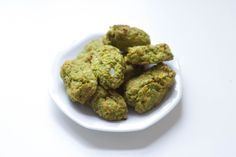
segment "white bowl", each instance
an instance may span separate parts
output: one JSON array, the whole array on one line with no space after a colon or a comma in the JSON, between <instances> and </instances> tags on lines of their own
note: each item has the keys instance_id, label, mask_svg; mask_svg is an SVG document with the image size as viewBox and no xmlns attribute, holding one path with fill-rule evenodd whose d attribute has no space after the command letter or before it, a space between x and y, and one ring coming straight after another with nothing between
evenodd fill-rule
<instances>
[{"instance_id":1,"label":"white bowl","mask_svg":"<svg viewBox=\"0 0 236 157\"><path fill-rule=\"evenodd\" d=\"M168 114L178 103L180 101L182 94L182 86L180 72L180 68L176 59L168 62L165 62L176 71L175 83L169 93L159 106L155 108L151 111L141 115L134 112L135 111L129 110L129 111L127 120L115 122L111 122L104 120L100 118L87 106L76 104L70 101L64 89L63 82L60 77L60 68L64 61L68 59L71 59L78 55L80 51L84 46L88 42L93 39L99 38L102 35L91 35L83 40L82 40L67 50L58 55L53 65L52 73L50 79L49 92L52 98L60 109L69 117L74 121L84 127L89 129L101 131L114 132L128 132L142 130L152 125Z\"/></svg>"}]
</instances>

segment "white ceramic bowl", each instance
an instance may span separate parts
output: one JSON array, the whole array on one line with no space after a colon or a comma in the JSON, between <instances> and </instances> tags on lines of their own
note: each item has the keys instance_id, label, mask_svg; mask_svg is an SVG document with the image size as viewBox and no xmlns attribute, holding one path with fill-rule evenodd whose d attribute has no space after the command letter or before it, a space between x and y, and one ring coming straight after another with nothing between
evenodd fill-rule
<instances>
[{"instance_id":1,"label":"white ceramic bowl","mask_svg":"<svg viewBox=\"0 0 236 157\"><path fill-rule=\"evenodd\" d=\"M66 93L63 85L63 81L61 79L59 74L61 66L65 60L74 58L80 51L84 46L88 42L93 39L99 38L101 35L90 35L89 37L79 42L67 50L58 55L54 62L50 79L49 92L52 98L60 109L69 117L74 121L84 127L89 129L101 131L114 132L128 132L142 130L152 125L168 114L178 103L180 101L182 94L182 86L180 72L180 68L176 59L168 62L165 62L176 71L175 83L171 90L167 96L162 102L161 105L155 108L151 111L141 115L134 112L135 111L129 110L128 119L123 121L113 122L106 121L100 118L87 106L76 104L70 101Z\"/></svg>"}]
</instances>

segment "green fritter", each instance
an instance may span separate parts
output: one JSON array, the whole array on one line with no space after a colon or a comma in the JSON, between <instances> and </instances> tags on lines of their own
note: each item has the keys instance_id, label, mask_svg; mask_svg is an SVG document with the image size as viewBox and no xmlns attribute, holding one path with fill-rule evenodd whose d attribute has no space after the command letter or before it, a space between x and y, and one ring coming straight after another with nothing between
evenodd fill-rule
<instances>
[{"instance_id":1,"label":"green fritter","mask_svg":"<svg viewBox=\"0 0 236 157\"><path fill-rule=\"evenodd\" d=\"M125 88L125 99L127 104L133 107L134 107L135 111L139 113L144 113L159 105L166 95L170 89L174 82L175 75L175 71L174 71L169 67L165 64L161 63L153 67L141 75L130 80L126 83Z\"/></svg>"},{"instance_id":2,"label":"green fritter","mask_svg":"<svg viewBox=\"0 0 236 157\"><path fill-rule=\"evenodd\" d=\"M91 41L87 44L85 45L84 50L84 51L88 52L92 52L95 51L100 47L104 45L102 39L100 38L98 39L96 39Z\"/></svg>"},{"instance_id":3,"label":"green fritter","mask_svg":"<svg viewBox=\"0 0 236 157\"><path fill-rule=\"evenodd\" d=\"M138 46L128 48L127 58L128 62L129 62L133 64L157 64L163 61L165 61L172 60L173 58L173 54L172 54L170 49L168 45L166 44L156 44L158 45Z\"/></svg>"},{"instance_id":4,"label":"green fritter","mask_svg":"<svg viewBox=\"0 0 236 157\"><path fill-rule=\"evenodd\" d=\"M96 53L96 50L102 46L104 46L104 45L101 38L99 39L92 40L87 44L85 45L83 49L78 55L76 58L77 59L78 59L83 62L91 63L92 58L94 53Z\"/></svg>"},{"instance_id":5,"label":"green fritter","mask_svg":"<svg viewBox=\"0 0 236 157\"><path fill-rule=\"evenodd\" d=\"M78 55L77 58L80 58L84 56L85 55L87 55L92 56L93 54L94 53L95 53L98 48L104 45L102 41L102 38L98 38L100 39L95 39L90 41L90 42L86 44L82 50Z\"/></svg>"},{"instance_id":6,"label":"green fritter","mask_svg":"<svg viewBox=\"0 0 236 157\"><path fill-rule=\"evenodd\" d=\"M95 75L98 79L100 85L107 89L110 88L115 89L119 87L123 82L124 81L125 65L123 56L120 53L119 49L109 45L105 45L96 50L98 51L94 54L93 53L92 64L92 69Z\"/></svg>"},{"instance_id":7,"label":"green fritter","mask_svg":"<svg viewBox=\"0 0 236 157\"><path fill-rule=\"evenodd\" d=\"M65 61L61 68L60 74L65 86L67 94L73 102L78 102L82 104L85 104L92 96L96 91L97 85L97 79L93 73L91 69L91 67L90 63L82 61L79 59L75 59L73 60L69 60Z\"/></svg>"},{"instance_id":8,"label":"green fritter","mask_svg":"<svg viewBox=\"0 0 236 157\"><path fill-rule=\"evenodd\" d=\"M103 38L103 43L107 45L112 45L118 48L123 51L126 51L128 47L130 47L142 45L149 45L150 43L150 38L148 34L142 30L138 28L134 27L131 27L127 25L115 25L111 27L110 28L109 30Z\"/></svg>"},{"instance_id":9,"label":"green fritter","mask_svg":"<svg viewBox=\"0 0 236 157\"><path fill-rule=\"evenodd\" d=\"M127 119L128 109L123 97L113 90L107 90L102 87L103 86L98 86L96 92L91 100L91 106L94 112L100 117L106 120L113 121L123 120Z\"/></svg>"}]
</instances>

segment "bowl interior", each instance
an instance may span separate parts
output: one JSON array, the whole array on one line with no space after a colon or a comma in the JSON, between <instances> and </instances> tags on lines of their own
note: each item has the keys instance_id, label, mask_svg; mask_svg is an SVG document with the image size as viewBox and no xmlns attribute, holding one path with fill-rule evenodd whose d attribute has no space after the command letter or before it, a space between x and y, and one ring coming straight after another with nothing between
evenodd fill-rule
<instances>
[{"instance_id":1,"label":"bowl interior","mask_svg":"<svg viewBox=\"0 0 236 157\"><path fill-rule=\"evenodd\" d=\"M131 109L129 108L128 119L123 121L113 122L106 121L100 118L87 106L82 105L71 102L68 97L65 91L64 87L63 82L60 77L60 68L66 59L71 59L78 55L80 51L84 46L87 43L91 40L101 37L101 35L92 35L85 39L79 42L67 50L63 52L57 56L53 65L51 78L50 79L50 84L49 91L52 98L61 110L68 116L73 120L82 126L90 129L102 131L121 132L138 131L146 128L150 126L158 121L172 110L178 103L181 97L182 91L180 72L179 66L176 60L165 62L176 71L175 83L166 97L159 106L155 108L151 111L141 115L136 113Z\"/></svg>"}]
</instances>

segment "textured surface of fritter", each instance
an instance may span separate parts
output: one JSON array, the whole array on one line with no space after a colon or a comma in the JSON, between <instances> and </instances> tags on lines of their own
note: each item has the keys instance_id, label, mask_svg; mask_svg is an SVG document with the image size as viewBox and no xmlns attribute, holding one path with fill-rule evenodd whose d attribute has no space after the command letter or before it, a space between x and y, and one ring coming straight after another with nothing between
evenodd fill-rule
<instances>
[{"instance_id":1,"label":"textured surface of fritter","mask_svg":"<svg viewBox=\"0 0 236 157\"><path fill-rule=\"evenodd\" d=\"M84 51L88 52L92 52L95 51L100 47L104 45L102 39L100 38L98 39L96 39L91 41L87 44L85 45L84 50Z\"/></svg>"},{"instance_id":2,"label":"textured surface of fritter","mask_svg":"<svg viewBox=\"0 0 236 157\"><path fill-rule=\"evenodd\" d=\"M125 90L125 95L126 103L129 105L134 107L136 112L141 113L147 112L156 106L160 104L160 103L168 92L171 86L173 85L174 81L175 73L171 68L166 65L162 63L155 66L153 67L149 70L141 75L130 80L126 83Z\"/></svg>"},{"instance_id":3,"label":"textured surface of fritter","mask_svg":"<svg viewBox=\"0 0 236 157\"><path fill-rule=\"evenodd\" d=\"M143 45L149 45L150 43L150 38L148 34L142 30L138 28L134 27L130 27L127 25L115 25L109 28L111 29L107 32L107 33L103 38L103 43L108 45L112 45L118 48L123 51L126 51L128 47Z\"/></svg>"},{"instance_id":4,"label":"textured surface of fritter","mask_svg":"<svg viewBox=\"0 0 236 157\"><path fill-rule=\"evenodd\" d=\"M90 53L81 53L77 56L76 60L81 62L88 63L90 64L92 59L92 55L94 54ZM90 65L89 65L90 67L92 66Z\"/></svg>"},{"instance_id":5,"label":"textured surface of fritter","mask_svg":"<svg viewBox=\"0 0 236 157\"><path fill-rule=\"evenodd\" d=\"M97 85L97 80L91 69L90 64L91 63L84 62L79 59L73 59L75 60L71 60L65 61L61 68L60 74L62 79L63 79L67 94L73 102L78 102L82 104L85 104L91 97L96 91Z\"/></svg>"},{"instance_id":6,"label":"textured surface of fritter","mask_svg":"<svg viewBox=\"0 0 236 157\"><path fill-rule=\"evenodd\" d=\"M125 65L123 56L121 55L119 50L118 49L114 47L109 45L104 45L106 46L103 46L98 49L97 50L95 54L93 54L92 62L91 66L94 73L96 77L97 77L100 84L101 85L105 88L110 88L115 89L119 87L123 82L124 81Z\"/></svg>"},{"instance_id":7,"label":"textured surface of fritter","mask_svg":"<svg viewBox=\"0 0 236 157\"><path fill-rule=\"evenodd\" d=\"M123 120L127 119L127 117L128 111L127 106L123 98L123 97L113 90L107 90L100 86L98 86L96 92L91 100L91 106L94 112L100 117L106 120L115 121L119 120Z\"/></svg>"},{"instance_id":8,"label":"textured surface of fritter","mask_svg":"<svg viewBox=\"0 0 236 157\"><path fill-rule=\"evenodd\" d=\"M101 38L97 39L95 39L86 44L80 53L78 54L77 59L81 59L81 57L84 61L88 62L87 61L91 62L92 56L96 51L98 48L104 45Z\"/></svg>"},{"instance_id":9,"label":"textured surface of fritter","mask_svg":"<svg viewBox=\"0 0 236 157\"><path fill-rule=\"evenodd\" d=\"M158 44L154 46L153 45L141 46L137 46L128 48L127 58L128 62L129 62L133 64L157 64L163 61L165 61L172 60L173 58L173 54L172 54L170 49L168 45L166 44Z\"/></svg>"}]
</instances>

